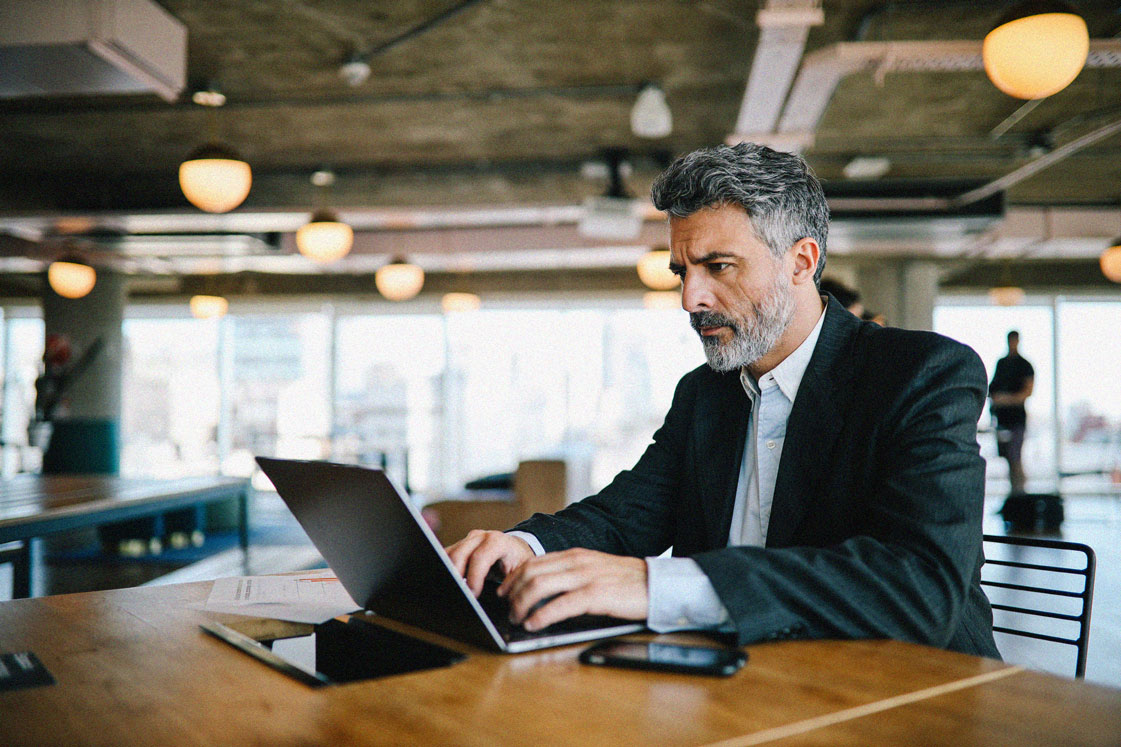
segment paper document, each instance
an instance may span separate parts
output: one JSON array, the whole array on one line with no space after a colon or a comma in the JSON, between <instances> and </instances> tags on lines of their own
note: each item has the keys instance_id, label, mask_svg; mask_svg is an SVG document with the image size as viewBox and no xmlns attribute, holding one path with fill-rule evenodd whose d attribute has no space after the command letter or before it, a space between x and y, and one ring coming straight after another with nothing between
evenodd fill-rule
<instances>
[{"instance_id":1,"label":"paper document","mask_svg":"<svg viewBox=\"0 0 1121 747\"><path fill-rule=\"evenodd\" d=\"M205 605L191 605L196 608L214 612L220 612L306 623L320 623L337 616L361 609L351 598L337 578L326 570L291 576L250 576L216 579Z\"/></svg>"}]
</instances>

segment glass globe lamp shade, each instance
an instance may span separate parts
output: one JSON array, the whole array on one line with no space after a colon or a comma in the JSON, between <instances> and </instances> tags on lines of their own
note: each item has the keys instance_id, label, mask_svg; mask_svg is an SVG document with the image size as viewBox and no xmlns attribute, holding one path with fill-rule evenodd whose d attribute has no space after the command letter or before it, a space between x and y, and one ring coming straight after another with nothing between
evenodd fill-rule
<instances>
[{"instance_id":1,"label":"glass globe lamp shade","mask_svg":"<svg viewBox=\"0 0 1121 747\"><path fill-rule=\"evenodd\" d=\"M1100 265L1103 275L1112 282L1121 283L1121 235L1113 241L1109 247L1104 250L1100 257Z\"/></svg>"},{"instance_id":2,"label":"glass globe lamp shade","mask_svg":"<svg viewBox=\"0 0 1121 747\"><path fill-rule=\"evenodd\" d=\"M191 203L203 211L214 213L223 213L234 209L246 199L252 183L251 167L230 149L215 145L207 145L191 153L179 167L179 183L184 194Z\"/></svg>"},{"instance_id":3,"label":"glass globe lamp shade","mask_svg":"<svg viewBox=\"0 0 1121 747\"><path fill-rule=\"evenodd\" d=\"M654 290L669 290L676 287L680 280L669 270L670 254L669 250L652 250L641 257L638 262L637 269L640 280L648 287Z\"/></svg>"},{"instance_id":4,"label":"glass globe lamp shade","mask_svg":"<svg viewBox=\"0 0 1121 747\"><path fill-rule=\"evenodd\" d=\"M672 112L666 100L664 91L658 86L653 84L647 84L641 89L632 108L631 115L631 127L634 134L639 137L654 139L666 137L672 133Z\"/></svg>"},{"instance_id":5,"label":"glass globe lamp shade","mask_svg":"<svg viewBox=\"0 0 1121 747\"><path fill-rule=\"evenodd\" d=\"M442 297L441 302L441 306L444 312L449 313L458 313L474 311L479 309L481 305L481 300L479 296L473 293L459 292L449 292Z\"/></svg>"},{"instance_id":6,"label":"glass globe lamp shade","mask_svg":"<svg viewBox=\"0 0 1121 747\"><path fill-rule=\"evenodd\" d=\"M1022 304L1024 300L1025 294L1022 288L1011 286L998 286L990 289L989 294L990 299L995 305L1004 306L1014 306Z\"/></svg>"},{"instance_id":7,"label":"glass globe lamp shade","mask_svg":"<svg viewBox=\"0 0 1121 747\"><path fill-rule=\"evenodd\" d=\"M1014 7L1006 19L984 38L982 53L985 70L992 83L1001 91L1015 98L1030 100L1047 97L1067 87L1081 72L1088 55L1089 37L1086 22L1062 3L1033 2Z\"/></svg>"},{"instance_id":8,"label":"glass globe lamp shade","mask_svg":"<svg viewBox=\"0 0 1121 747\"><path fill-rule=\"evenodd\" d=\"M96 272L94 268L84 263L72 260L62 260L53 262L48 266L47 273L48 283L52 290L60 296L70 299L82 298L91 292L96 282Z\"/></svg>"},{"instance_id":9,"label":"glass globe lamp shade","mask_svg":"<svg viewBox=\"0 0 1121 747\"><path fill-rule=\"evenodd\" d=\"M296 241L298 249L304 256L321 263L333 262L347 255L352 248L354 236L352 228L347 224L338 220L334 213L327 211L317 211L312 217L311 221L297 230Z\"/></svg>"},{"instance_id":10,"label":"glass globe lamp shade","mask_svg":"<svg viewBox=\"0 0 1121 747\"><path fill-rule=\"evenodd\" d=\"M376 270L375 279L375 284L379 292L387 299L393 301L402 301L411 299L419 293L423 285L424 279L424 272L419 266L408 263L403 260L396 260Z\"/></svg>"},{"instance_id":11,"label":"glass globe lamp shade","mask_svg":"<svg viewBox=\"0 0 1121 747\"><path fill-rule=\"evenodd\" d=\"M209 295L194 295L189 302L189 306L191 313L195 318L202 319L219 318L225 315L228 310L228 301L224 297Z\"/></svg>"}]
</instances>

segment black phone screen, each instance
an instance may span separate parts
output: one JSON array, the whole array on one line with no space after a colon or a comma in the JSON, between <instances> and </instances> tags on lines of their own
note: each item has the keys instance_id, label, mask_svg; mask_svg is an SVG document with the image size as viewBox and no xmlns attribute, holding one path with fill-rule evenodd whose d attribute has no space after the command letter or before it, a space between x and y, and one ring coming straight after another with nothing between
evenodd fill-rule
<instances>
[{"instance_id":1,"label":"black phone screen","mask_svg":"<svg viewBox=\"0 0 1121 747\"><path fill-rule=\"evenodd\" d=\"M608 641L591 647L581 654L580 660L586 664L725 676L735 673L746 661L748 656L740 650L650 642Z\"/></svg>"}]
</instances>

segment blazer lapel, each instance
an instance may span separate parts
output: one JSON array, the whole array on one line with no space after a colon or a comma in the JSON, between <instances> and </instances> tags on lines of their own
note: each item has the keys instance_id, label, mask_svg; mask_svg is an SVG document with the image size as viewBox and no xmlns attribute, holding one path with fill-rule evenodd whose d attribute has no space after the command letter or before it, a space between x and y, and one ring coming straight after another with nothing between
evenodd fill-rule
<instances>
[{"instance_id":1,"label":"blazer lapel","mask_svg":"<svg viewBox=\"0 0 1121 747\"><path fill-rule=\"evenodd\" d=\"M700 473L698 480L704 514L705 528L714 546L725 546L728 537L745 440L747 422L751 404L739 380L738 371L718 375L711 396L701 397L698 402L694 459Z\"/></svg>"},{"instance_id":2,"label":"blazer lapel","mask_svg":"<svg viewBox=\"0 0 1121 747\"><path fill-rule=\"evenodd\" d=\"M815 350L801 382L787 424L786 435L777 476L766 542L766 547L783 547L791 544L808 509L824 487L825 470L837 436L841 429L851 392L852 366L850 348L853 336L858 332L860 323L831 298Z\"/></svg>"}]
</instances>

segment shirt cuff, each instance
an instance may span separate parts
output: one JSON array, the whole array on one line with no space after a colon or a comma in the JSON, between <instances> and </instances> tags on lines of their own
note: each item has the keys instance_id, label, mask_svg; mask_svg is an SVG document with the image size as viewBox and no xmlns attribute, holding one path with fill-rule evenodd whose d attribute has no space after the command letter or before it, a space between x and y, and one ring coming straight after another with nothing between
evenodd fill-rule
<instances>
[{"instance_id":1,"label":"shirt cuff","mask_svg":"<svg viewBox=\"0 0 1121 747\"><path fill-rule=\"evenodd\" d=\"M522 531L509 531L505 534L521 539L526 542L537 556L544 555L546 552L539 540L533 534Z\"/></svg>"},{"instance_id":2,"label":"shirt cuff","mask_svg":"<svg viewBox=\"0 0 1121 747\"><path fill-rule=\"evenodd\" d=\"M692 558L669 557L649 557L645 559L648 572L648 615L647 626L658 634L684 630L734 630L728 612L717 595L708 577Z\"/></svg>"}]
</instances>

